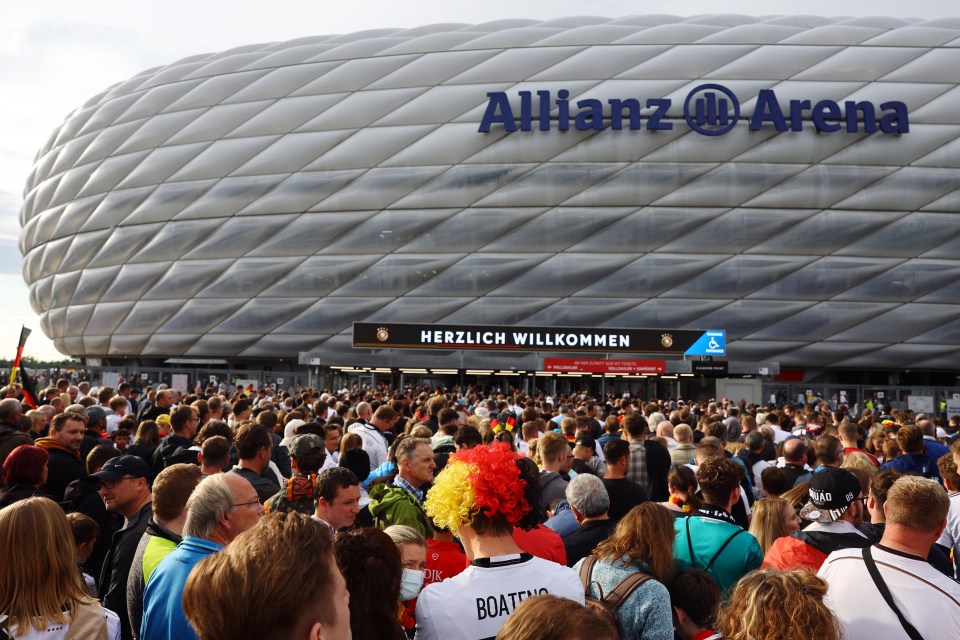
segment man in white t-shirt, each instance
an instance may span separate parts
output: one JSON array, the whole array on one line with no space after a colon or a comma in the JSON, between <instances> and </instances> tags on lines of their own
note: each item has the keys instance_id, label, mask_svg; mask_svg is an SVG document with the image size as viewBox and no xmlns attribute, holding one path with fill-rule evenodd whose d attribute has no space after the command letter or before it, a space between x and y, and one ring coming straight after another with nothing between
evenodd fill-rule
<instances>
[{"instance_id":1,"label":"man in white t-shirt","mask_svg":"<svg viewBox=\"0 0 960 640\"><path fill-rule=\"evenodd\" d=\"M370 420L354 431L363 441L362 449L367 452L370 459L370 465L371 471L387 461L388 443L383 433L390 429L397 420L397 413L386 404L377 409Z\"/></svg>"},{"instance_id":2,"label":"man in white t-shirt","mask_svg":"<svg viewBox=\"0 0 960 640\"><path fill-rule=\"evenodd\" d=\"M936 481L914 476L903 476L889 489L884 509L887 524L879 544L861 549L844 549L830 554L817 574L830 585L825 602L835 614L847 640L873 639L896 640L911 638L892 607L899 610L906 623L913 626L922 638L960 638L960 585L929 565L926 558L930 548L943 532L950 503L947 493ZM873 578L869 569L872 561L879 575ZM891 603L881 594L888 591Z\"/></svg>"},{"instance_id":3,"label":"man in white t-shirt","mask_svg":"<svg viewBox=\"0 0 960 640\"><path fill-rule=\"evenodd\" d=\"M488 447L481 446L453 453L427 496L425 509L439 527L448 527L459 536L471 565L455 577L429 585L420 592L416 609L416 640L439 640L444 639L481 640L495 637L506 619L523 600L531 596L548 593L584 604L584 592L578 574L571 569L523 552L512 537L514 527L531 528L540 519L538 471L532 461L518 458L505 443L496 443Z\"/></svg>"}]
</instances>

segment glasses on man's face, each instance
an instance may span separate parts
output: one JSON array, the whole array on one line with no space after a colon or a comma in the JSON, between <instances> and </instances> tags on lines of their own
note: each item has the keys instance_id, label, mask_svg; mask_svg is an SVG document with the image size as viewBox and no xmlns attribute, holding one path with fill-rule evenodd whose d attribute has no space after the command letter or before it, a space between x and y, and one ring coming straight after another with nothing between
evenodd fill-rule
<instances>
[{"instance_id":1,"label":"glasses on man's face","mask_svg":"<svg viewBox=\"0 0 960 640\"><path fill-rule=\"evenodd\" d=\"M234 508L238 508L238 507L255 505L260 506L260 501L258 500L254 500L252 501L241 503L236 503L232 504L233 509Z\"/></svg>"},{"instance_id":2,"label":"glasses on man's face","mask_svg":"<svg viewBox=\"0 0 960 640\"><path fill-rule=\"evenodd\" d=\"M130 476L125 476L117 480L101 480L100 484L101 488L104 488L110 490L114 488L120 483L126 480L137 479L136 477Z\"/></svg>"}]
</instances>

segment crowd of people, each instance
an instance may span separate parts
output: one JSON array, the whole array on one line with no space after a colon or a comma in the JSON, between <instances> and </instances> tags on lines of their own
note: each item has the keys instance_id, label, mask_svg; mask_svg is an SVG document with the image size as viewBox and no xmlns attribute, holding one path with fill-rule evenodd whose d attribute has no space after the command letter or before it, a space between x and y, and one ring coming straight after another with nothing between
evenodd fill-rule
<instances>
[{"instance_id":1,"label":"crowd of people","mask_svg":"<svg viewBox=\"0 0 960 640\"><path fill-rule=\"evenodd\" d=\"M630 640L960 638L960 444L956 424L907 411L866 409L856 416L841 404L761 406L738 402L639 401L623 397L482 392L477 389L196 389L188 395L169 388L78 387L62 379L39 393L39 406L30 409L17 385L0 389L0 640L75 638L160 640L250 638L357 640Z\"/></svg>"}]
</instances>

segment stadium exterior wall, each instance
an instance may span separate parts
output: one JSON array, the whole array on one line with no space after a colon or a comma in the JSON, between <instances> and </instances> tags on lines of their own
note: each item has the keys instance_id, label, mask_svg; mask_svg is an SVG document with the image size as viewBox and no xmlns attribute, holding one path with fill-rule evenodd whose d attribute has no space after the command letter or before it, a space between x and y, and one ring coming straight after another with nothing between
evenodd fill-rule
<instances>
[{"instance_id":1,"label":"stadium exterior wall","mask_svg":"<svg viewBox=\"0 0 960 640\"><path fill-rule=\"evenodd\" d=\"M350 348L352 321L727 330L729 358L799 367L952 369L960 349L960 110L960 19L698 16L659 16L434 25L302 39L195 56L135 76L104 91L70 114L38 153L21 212L23 273L44 332L67 354L89 357L291 358L345 364L382 358ZM487 361L481 354L431 354L432 363L468 367ZM611 100L632 100L644 107L634 123L628 115L616 127ZM414 364L421 353L390 354L390 359Z\"/></svg>"}]
</instances>

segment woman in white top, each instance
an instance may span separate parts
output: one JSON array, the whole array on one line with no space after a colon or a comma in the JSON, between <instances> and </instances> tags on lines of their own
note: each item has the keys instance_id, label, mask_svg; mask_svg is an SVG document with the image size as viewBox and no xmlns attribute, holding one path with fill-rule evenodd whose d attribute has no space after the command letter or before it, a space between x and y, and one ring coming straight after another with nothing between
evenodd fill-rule
<instances>
[{"instance_id":1,"label":"woman in white top","mask_svg":"<svg viewBox=\"0 0 960 640\"><path fill-rule=\"evenodd\" d=\"M0 511L0 638L57 640L64 639L117 640L121 637L119 619L113 612L104 609L87 592L77 566L72 533L62 509L54 502L46 498L27 498Z\"/></svg>"}]
</instances>

